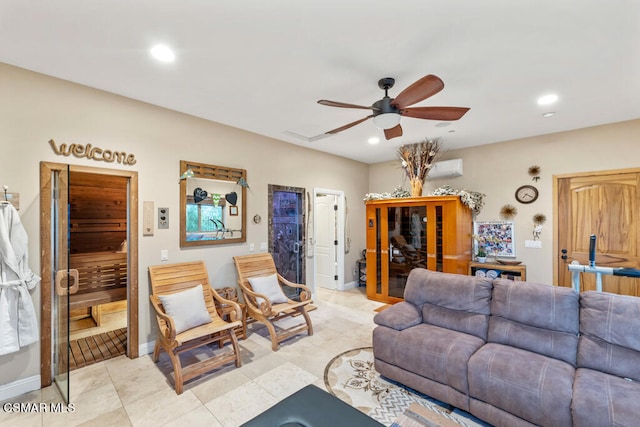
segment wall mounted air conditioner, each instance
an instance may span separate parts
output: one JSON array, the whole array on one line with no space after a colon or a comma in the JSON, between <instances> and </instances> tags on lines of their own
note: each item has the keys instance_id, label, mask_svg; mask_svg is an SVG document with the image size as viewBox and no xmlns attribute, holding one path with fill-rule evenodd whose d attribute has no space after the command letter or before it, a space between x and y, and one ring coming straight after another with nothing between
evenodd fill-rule
<instances>
[{"instance_id":1,"label":"wall mounted air conditioner","mask_svg":"<svg viewBox=\"0 0 640 427\"><path fill-rule=\"evenodd\" d=\"M448 178L462 176L463 174L463 159L453 159L451 160L441 161L434 163L427 177L427 178L431 179Z\"/></svg>"}]
</instances>

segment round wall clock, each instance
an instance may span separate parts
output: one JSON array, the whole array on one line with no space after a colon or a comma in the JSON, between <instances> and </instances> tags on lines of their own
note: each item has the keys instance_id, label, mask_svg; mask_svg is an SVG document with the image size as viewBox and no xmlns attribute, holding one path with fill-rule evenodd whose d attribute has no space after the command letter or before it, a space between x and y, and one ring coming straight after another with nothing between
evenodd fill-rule
<instances>
[{"instance_id":1,"label":"round wall clock","mask_svg":"<svg viewBox=\"0 0 640 427\"><path fill-rule=\"evenodd\" d=\"M538 197L538 191L536 187L529 185L523 185L517 189L515 193L515 197L517 201L524 204L528 204L534 202Z\"/></svg>"}]
</instances>

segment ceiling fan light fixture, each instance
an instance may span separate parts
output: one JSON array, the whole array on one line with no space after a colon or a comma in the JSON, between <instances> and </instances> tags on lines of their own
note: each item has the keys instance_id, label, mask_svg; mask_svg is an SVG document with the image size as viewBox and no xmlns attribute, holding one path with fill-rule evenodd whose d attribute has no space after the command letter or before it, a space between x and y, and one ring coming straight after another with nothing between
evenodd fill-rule
<instances>
[{"instance_id":1,"label":"ceiling fan light fixture","mask_svg":"<svg viewBox=\"0 0 640 427\"><path fill-rule=\"evenodd\" d=\"M379 128L384 130L393 128L400 123L401 115L397 113L385 113L377 115L373 118L374 125Z\"/></svg>"}]
</instances>

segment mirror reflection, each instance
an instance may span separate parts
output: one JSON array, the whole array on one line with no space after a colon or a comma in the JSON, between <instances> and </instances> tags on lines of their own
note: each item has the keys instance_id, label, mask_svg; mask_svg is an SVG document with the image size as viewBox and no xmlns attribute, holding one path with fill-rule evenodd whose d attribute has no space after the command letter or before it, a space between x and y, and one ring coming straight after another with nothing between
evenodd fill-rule
<instances>
[{"instance_id":1,"label":"mirror reflection","mask_svg":"<svg viewBox=\"0 0 640 427\"><path fill-rule=\"evenodd\" d=\"M181 247L208 245L242 242L246 241L245 229L246 223L245 203L246 189L246 170L184 161L181 161L181 234Z\"/></svg>"}]
</instances>

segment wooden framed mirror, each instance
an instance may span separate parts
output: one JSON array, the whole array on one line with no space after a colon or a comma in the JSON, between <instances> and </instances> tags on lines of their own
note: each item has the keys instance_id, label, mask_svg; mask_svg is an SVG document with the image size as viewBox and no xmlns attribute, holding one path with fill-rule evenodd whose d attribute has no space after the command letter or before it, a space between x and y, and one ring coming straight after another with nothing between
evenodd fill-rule
<instances>
[{"instance_id":1,"label":"wooden framed mirror","mask_svg":"<svg viewBox=\"0 0 640 427\"><path fill-rule=\"evenodd\" d=\"M192 247L246 242L246 170L180 160L180 176L186 178L181 178L180 185L180 247Z\"/></svg>"}]
</instances>

